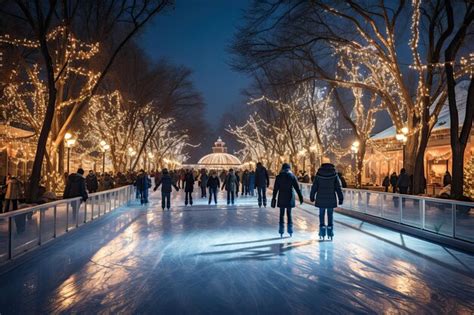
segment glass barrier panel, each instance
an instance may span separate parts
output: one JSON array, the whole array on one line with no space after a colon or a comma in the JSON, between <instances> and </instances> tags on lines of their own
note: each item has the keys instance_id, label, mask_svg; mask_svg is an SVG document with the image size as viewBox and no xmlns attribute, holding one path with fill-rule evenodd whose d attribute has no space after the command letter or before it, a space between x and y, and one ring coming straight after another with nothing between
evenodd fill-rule
<instances>
[{"instance_id":1,"label":"glass barrier panel","mask_svg":"<svg viewBox=\"0 0 474 315\"><path fill-rule=\"evenodd\" d=\"M0 220L0 262L4 262L4 261L8 260L8 249L9 235L8 231L9 219L7 218L3 218L1 219Z\"/></svg>"},{"instance_id":2,"label":"glass barrier panel","mask_svg":"<svg viewBox=\"0 0 474 315\"><path fill-rule=\"evenodd\" d=\"M68 207L70 208L67 202L65 202L57 205L56 210L56 237L63 235L66 231L68 217L67 213L68 211Z\"/></svg>"},{"instance_id":3,"label":"glass barrier panel","mask_svg":"<svg viewBox=\"0 0 474 315\"><path fill-rule=\"evenodd\" d=\"M381 216L382 218L397 222L400 222L400 197L396 195L384 195L386 194L382 195L381 210Z\"/></svg>"},{"instance_id":4,"label":"glass barrier panel","mask_svg":"<svg viewBox=\"0 0 474 315\"><path fill-rule=\"evenodd\" d=\"M420 211L420 200L408 197L402 196L401 195L402 210L402 214L401 223L415 227L422 228L422 215Z\"/></svg>"},{"instance_id":5,"label":"glass barrier panel","mask_svg":"<svg viewBox=\"0 0 474 315\"><path fill-rule=\"evenodd\" d=\"M73 201L69 201L68 226L68 230L71 230L76 228L77 222L79 219L80 215L79 213L81 205L81 201L79 200L75 200Z\"/></svg>"},{"instance_id":6,"label":"glass barrier panel","mask_svg":"<svg viewBox=\"0 0 474 315\"><path fill-rule=\"evenodd\" d=\"M353 191L352 210L359 212L365 213L366 209L367 197L367 193L364 191Z\"/></svg>"},{"instance_id":7,"label":"glass barrier panel","mask_svg":"<svg viewBox=\"0 0 474 315\"><path fill-rule=\"evenodd\" d=\"M467 241L474 242L474 207L467 205L455 205L455 237Z\"/></svg>"},{"instance_id":8,"label":"glass barrier panel","mask_svg":"<svg viewBox=\"0 0 474 315\"><path fill-rule=\"evenodd\" d=\"M93 203L91 206L91 217L94 219L98 218L100 209L100 197L99 195L91 198L91 202Z\"/></svg>"},{"instance_id":9,"label":"glass barrier panel","mask_svg":"<svg viewBox=\"0 0 474 315\"><path fill-rule=\"evenodd\" d=\"M39 238L38 240L39 232L38 228L39 226L39 211L33 211L28 213L15 215L12 219L12 256L14 257L34 247L38 246Z\"/></svg>"},{"instance_id":10,"label":"glass barrier panel","mask_svg":"<svg viewBox=\"0 0 474 315\"><path fill-rule=\"evenodd\" d=\"M425 224L424 228L432 232L449 236L453 237L453 208L452 204L426 200L425 203Z\"/></svg>"},{"instance_id":11,"label":"glass barrier panel","mask_svg":"<svg viewBox=\"0 0 474 315\"><path fill-rule=\"evenodd\" d=\"M80 205L78 215L78 226L80 226L84 224L86 217L86 202L80 202Z\"/></svg>"},{"instance_id":12,"label":"glass barrier panel","mask_svg":"<svg viewBox=\"0 0 474 315\"><path fill-rule=\"evenodd\" d=\"M371 192L367 193L367 213L374 216L381 217L382 212L381 209L381 199L382 195L378 193L369 193Z\"/></svg>"},{"instance_id":13,"label":"glass barrier panel","mask_svg":"<svg viewBox=\"0 0 474 315\"><path fill-rule=\"evenodd\" d=\"M41 217L41 242L42 244L54 238L54 206L52 207L47 207L43 209L42 208Z\"/></svg>"}]
</instances>

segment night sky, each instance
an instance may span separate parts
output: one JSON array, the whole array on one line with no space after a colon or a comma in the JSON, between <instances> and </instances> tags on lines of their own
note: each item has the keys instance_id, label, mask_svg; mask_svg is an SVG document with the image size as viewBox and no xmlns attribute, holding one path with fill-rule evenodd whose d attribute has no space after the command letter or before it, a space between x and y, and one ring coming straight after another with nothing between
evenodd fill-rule
<instances>
[{"instance_id":1,"label":"night sky","mask_svg":"<svg viewBox=\"0 0 474 315\"><path fill-rule=\"evenodd\" d=\"M155 61L164 58L176 64L185 65L194 71L193 80L198 90L203 94L206 105L205 117L214 129L218 126L221 115L232 107L243 103L243 98L240 91L248 85L249 79L242 74L232 71L228 63L231 57L227 50L243 14L243 10L249 5L250 0L229 1L225 0L178 0L176 4L175 9L156 17L139 40L140 44Z\"/></svg>"}]
</instances>

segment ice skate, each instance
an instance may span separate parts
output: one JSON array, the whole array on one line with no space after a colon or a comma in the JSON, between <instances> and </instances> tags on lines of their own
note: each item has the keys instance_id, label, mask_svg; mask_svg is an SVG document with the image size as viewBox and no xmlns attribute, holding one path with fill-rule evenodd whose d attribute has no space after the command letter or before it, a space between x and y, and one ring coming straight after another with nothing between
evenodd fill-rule
<instances>
[{"instance_id":1,"label":"ice skate","mask_svg":"<svg viewBox=\"0 0 474 315\"><path fill-rule=\"evenodd\" d=\"M329 239L332 240L333 240L334 233L333 232L333 226L328 226L327 229L327 234Z\"/></svg>"},{"instance_id":2,"label":"ice skate","mask_svg":"<svg viewBox=\"0 0 474 315\"><path fill-rule=\"evenodd\" d=\"M282 238L283 238L284 230L284 225L282 224L280 224L279 229L279 233L281 237Z\"/></svg>"},{"instance_id":3,"label":"ice skate","mask_svg":"<svg viewBox=\"0 0 474 315\"><path fill-rule=\"evenodd\" d=\"M324 239L326 235L326 226L320 226L319 235L320 240L324 240Z\"/></svg>"},{"instance_id":4,"label":"ice skate","mask_svg":"<svg viewBox=\"0 0 474 315\"><path fill-rule=\"evenodd\" d=\"M287 229L287 231L290 236L291 237L292 237L293 231L293 226L292 224L288 224Z\"/></svg>"}]
</instances>

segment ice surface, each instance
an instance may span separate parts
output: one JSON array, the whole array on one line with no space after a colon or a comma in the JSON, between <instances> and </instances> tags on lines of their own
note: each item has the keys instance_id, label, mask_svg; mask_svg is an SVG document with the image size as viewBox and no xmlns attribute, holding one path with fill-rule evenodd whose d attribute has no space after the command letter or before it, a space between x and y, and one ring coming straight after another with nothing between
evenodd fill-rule
<instances>
[{"instance_id":1,"label":"ice surface","mask_svg":"<svg viewBox=\"0 0 474 315\"><path fill-rule=\"evenodd\" d=\"M279 239L277 209L258 209L255 198L240 197L236 206L225 206L222 194L218 206L208 206L206 201L196 198L194 207L184 207L182 193L174 193L172 211L161 212L159 193L151 195L151 205L147 207L133 206L113 213L56 242L51 246L37 252L33 258L0 277L0 314L58 313L78 313L229 314L236 313L259 314L362 313L471 313L474 309L473 256L462 253L341 215L336 215L335 238L333 242L318 242L317 237L318 220L315 207L306 205L294 211L295 233L292 238Z\"/></svg>"}]
</instances>

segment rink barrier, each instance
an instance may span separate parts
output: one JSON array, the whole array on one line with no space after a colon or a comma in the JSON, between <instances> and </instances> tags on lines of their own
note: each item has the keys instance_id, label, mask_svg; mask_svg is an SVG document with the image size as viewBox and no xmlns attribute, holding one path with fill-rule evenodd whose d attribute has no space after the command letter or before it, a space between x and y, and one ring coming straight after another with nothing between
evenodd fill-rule
<instances>
[{"instance_id":1,"label":"rink barrier","mask_svg":"<svg viewBox=\"0 0 474 315\"><path fill-rule=\"evenodd\" d=\"M60 200L9 212L0 215L0 264L7 262L64 235L73 230L75 230L86 224L98 219L102 216L118 208L129 204L130 201L135 199L135 191L133 186L129 185L105 191L90 194L86 202L83 202L81 197Z\"/></svg>"},{"instance_id":2,"label":"rink barrier","mask_svg":"<svg viewBox=\"0 0 474 315\"><path fill-rule=\"evenodd\" d=\"M343 188L344 203L336 208L338 212L390 228L415 235L433 241L474 252L474 202L465 202L453 200L411 195L347 188ZM310 201L311 183L299 183L305 201L312 204ZM271 188L275 180L271 179Z\"/></svg>"},{"instance_id":3,"label":"rink barrier","mask_svg":"<svg viewBox=\"0 0 474 315\"><path fill-rule=\"evenodd\" d=\"M428 197L394 193L373 191L360 189L343 188L344 202L339 208L340 212L350 215L356 213L358 218L362 218L373 217L379 219L373 222L379 223L385 221L397 224L395 225L389 223L389 227L405 226L440 236L444 238L449 238L465 242L471 249L474 242L474 202L468 202ZM304 197L309 200L312 184L300 183L300 187Z\"/></svg>"}]
</instances>

